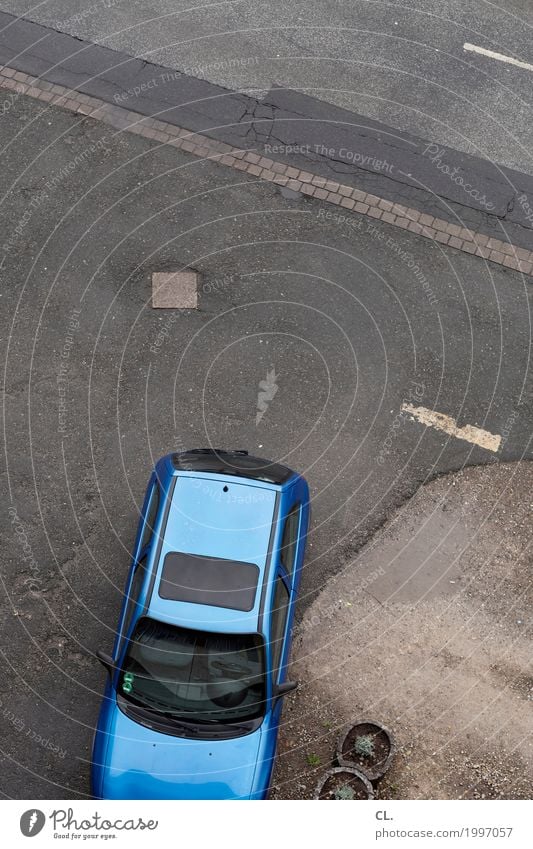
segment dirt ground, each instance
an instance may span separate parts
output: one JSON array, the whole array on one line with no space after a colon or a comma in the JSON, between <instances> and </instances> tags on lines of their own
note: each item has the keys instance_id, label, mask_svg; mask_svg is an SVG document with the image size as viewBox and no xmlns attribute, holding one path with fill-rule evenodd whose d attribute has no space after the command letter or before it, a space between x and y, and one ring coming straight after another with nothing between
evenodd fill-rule
<instances>
[{"instance_id":1,"label":"dirt ground","mask_svg":"<svg viewBox=\"0 0 533 849\"><path fill-rule=\"evenodd\" d=\"M378 788L379 798L424 799L529 799L533 782L533 683L531 625L532 583L531 519L533 503L533 462L474 467L437 479L424 487L396 513L344 571L326 585L297 628L291 676L300 681L300 689L285 702L273 798L311 798L319 777L333 761L336 739L345 725L363 718L379 720L391 730L398 748L393 766Z\"/></svg>"}]
</instances>

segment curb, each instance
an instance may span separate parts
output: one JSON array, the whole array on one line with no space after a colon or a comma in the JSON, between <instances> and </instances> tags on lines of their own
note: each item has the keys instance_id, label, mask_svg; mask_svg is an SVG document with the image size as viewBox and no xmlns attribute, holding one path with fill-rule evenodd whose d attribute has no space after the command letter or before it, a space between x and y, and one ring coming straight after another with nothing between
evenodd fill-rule
<instances>
[{"instance_id":1,"label":"curb","mask_svg":"<svg viewBox=\"0 0 533 849\"><path fill-rule=\"evenodd\" d=\"M105 123L122 132L130 132L189 153L200 158L215 159L222 164L249 175L370 218L374 221L382 221L448 247L479 257L499 265L533 276L533 252L421 212L415 208L394 203L376 195L333 181L307 170L302 170L245 149L238 148L166 122L148 117L121 107L4 66L0 71L0 88L6 89Z\"/></svg>"}]
</instances>

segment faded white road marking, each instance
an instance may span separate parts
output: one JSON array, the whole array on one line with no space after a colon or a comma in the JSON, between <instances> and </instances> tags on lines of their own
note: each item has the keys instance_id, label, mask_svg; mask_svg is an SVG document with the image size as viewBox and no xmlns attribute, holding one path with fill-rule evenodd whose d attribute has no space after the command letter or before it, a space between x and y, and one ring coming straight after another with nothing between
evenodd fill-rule
<instances>
[{"instance_id":1,"label":"faded white road marking","mask_svg":"<svg viewBox=\"0 0 533 849\"><path fill-rule=\"evenodd\" d=\"M447 415L426 408L421 406L417 407L405 402L400 409L407 413L422 424L433 427L450 435L496 453L501 445L501 436L470 425L459 428L455 419Z\"/></svg>"},{"instance_id":2,"label":"faded white road marking","mask_svg":"<svg viewBox=\"0 0 533 849\"><path fill-rule=\"evenodd\" d=\"M462 48L466 51L473 52L509 64L528 70L533 71L533 65L493 51L469 43L465 43Z\"/></svg>"}]
</instances>

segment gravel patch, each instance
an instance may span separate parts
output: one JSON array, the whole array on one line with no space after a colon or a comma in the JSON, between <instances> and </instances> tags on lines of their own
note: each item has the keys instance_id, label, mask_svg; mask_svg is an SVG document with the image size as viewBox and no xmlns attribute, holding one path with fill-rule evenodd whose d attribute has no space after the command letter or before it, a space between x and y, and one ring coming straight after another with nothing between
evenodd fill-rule
<instances>
[{"instance_id":1,"label":"gravel patch","mask_svg":"<svg viewBox=\"0 0 533 849\"><path fill-rule=\"evenodd\" d=\"M533 779L533 683L531 625L531 519L533 496L533 463L524 462L474 467L438 479L421 488L317 598L298 627L291 676L302 683L294 698L286 698L273 798L310 798L319 775L332 763L337 735L346 724L362 719L378 719L390 729L399 747L392 768L377 789L380 798L427 799L528 799Z\"/></svg>"}]
</instances>

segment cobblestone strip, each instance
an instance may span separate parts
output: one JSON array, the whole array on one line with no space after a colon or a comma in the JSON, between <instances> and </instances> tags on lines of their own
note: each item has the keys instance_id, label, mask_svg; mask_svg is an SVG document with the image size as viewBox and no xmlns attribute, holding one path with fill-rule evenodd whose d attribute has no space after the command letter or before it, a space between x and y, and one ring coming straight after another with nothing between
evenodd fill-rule
<instances>
[{"instance_id":1,"label":"cobblestone strip","mask_svg":"<svg viewBox=\"0 0 533 849\"><path fill-rule=\"evenodd\" d=\"M474 231L351 187L265 157L258 153L239 149L157 119L148 118L127 109L30 76L8 67L2 67L0 71L0 87L16 94L24 94L54 106L58 106L103 122L121 131L131 132L190 153L198 157L214 159L227 166L272 183L287 187L305 195L395 226L447 246L533 276L533 252Z\"/></svg>"}]
</instances>

